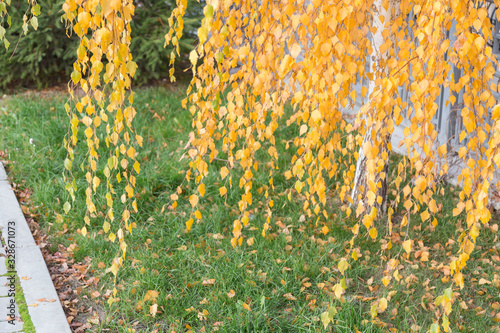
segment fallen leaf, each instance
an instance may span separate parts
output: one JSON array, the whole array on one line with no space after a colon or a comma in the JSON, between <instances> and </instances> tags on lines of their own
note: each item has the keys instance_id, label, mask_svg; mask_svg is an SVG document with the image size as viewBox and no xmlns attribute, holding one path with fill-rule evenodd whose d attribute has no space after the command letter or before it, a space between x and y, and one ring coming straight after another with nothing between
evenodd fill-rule
<instances>
[{"instance_id":1,"label":"fallen leaf","mask_svg":"<svg viewBox=\"0 0 500 333\"><path fill-rule=\"evenodd\" d=\"M203 280L202 284L203 286L212 285L215 283L215 279L206 279L208 280Z\"/></svg>"},{"instance_id":2,"label":"fallen leaf","mask_svg":"<svg viewBox=\"0 0 500 333\"><path fill-rule=\"evenodd\" d=\"M52 303L55 302L55 299L51 299L41 298L42 299L37 299L38 302L48 302Z\"/></svg>"},{"instance_id":3,"label":"fallen leaf","mask_svg":"<svg viewBox=\"0 0 500 333\"><path fill-rule=\"evenodd\" d=\"M483 278L480 278L479 283L478 281L479 285L490 284L491 284L491 281L489 281Z\"/></svg>"},{"instance_id":4,"label":"fallen leaf","mask_svg":"<svg viewBox=\"0 0 500 333\"><path fill-rule=\"evenodd\" d=\"M158 304L152 304L154 305L150 306L150 314L154 317L155 317L158 310Z\"/></svg>"}]
</instances>

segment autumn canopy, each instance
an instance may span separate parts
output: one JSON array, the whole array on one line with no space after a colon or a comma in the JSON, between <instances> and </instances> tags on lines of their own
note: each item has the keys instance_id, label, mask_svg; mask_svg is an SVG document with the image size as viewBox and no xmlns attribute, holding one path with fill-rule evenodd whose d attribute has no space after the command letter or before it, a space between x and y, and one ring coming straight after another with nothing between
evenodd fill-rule
<instances>
[{"instance_id":1,"label":"autumn canopy","mask_svg":"<svg viewBox=\"0 0 500 333\"><path fill-rule=\"evenodd\" d=\"M489 192L495 185L494 172L500 165L500 109L494 96L499 90L494 78L497 66L494 45L495 6L486 1L460 0L221 1L207 1L198 34L199 44L190 54L193 76L184 105L194 117L188 147L191 168L186 177L196 191L187 194L192 207L186 219L186 230L203 217L198 207L209 184L209 164L219 156L228 161L216 174L221 197L240 190L239 219L224 222L231 225L233 247L241 246L252 209L260 202L266 217L261 234L265 238L273 223L275 180L278 176L292 181L293 187L283 192L290 201L300 202L307 216L316 222L327 222L333 214L343 214L351 224L352 238L335 264L343 277L361 252L359 238L385 239L385 250L391 250L391 234L401 233L401 251L380 255L386 266L380 278L388 291L380 292L372 308L372 317L384 311L390 301L391 286L403 280L407 260L414 255L417 242L407 237L409 227L435 228L440 222L437 213L442 209L436 202L450 168L446 156L457 154L466 166L457 178L461 186L460 201L452 212L465 220L463 231L455 240L460 248L443 265L449 268L449 286L438 291L436 319L430 330L449 329L449 316L455 304L454 299L466 282L462 275L481 230L490 221ZM126 0L67 0L63 7L69 30L80 37L70 85L70 93L80 89L85 93L66 106L71 123L66 142L68 156L65 162L67 189L72 198L77 188L71 176L75 152L80 151L77 133L84 130L87 177L87 225L99 209L92 198L98 193L105 195L107 202L102 229L108 238L119 241L121 251L109 269L116 277L127 252L126 233L132 233L135 225L133 214L138 208L134 196L137 175L141 169L135 151L142 146L142 138L134 133L133 121L135 114L131 82L137 67L130 52L134 3ZM439 107L437 102L444 90L448 91L448 100L463 124L457 146L441 141L435 120ZM178 48L183 32L183 17L188 2L178 0L164 41ZM285 144L294 153L286 169L278 168L280 137L275 136L278 126L286 126L296 133L295 139ZM398 126L405 133L401 145L408 154L389 169L392 134ZM345 278L340 278L333 286L332 293L338 299L345 299ZM265 169L268 177L266 186L255 187L254 171ZM115 155L100 157L99 147L103 145L115 147ZM32 2L32 18L25 19L36 29L37 4ZM348 119L345 114L357 105L360 109L355 119ZM325 312L323 321L327 326L333 316ZM0 12L7 13L5 2L0 2ZM326 235L330 231L326 223L321 230ZM63 208L71 210L71 198ZM181 193L173 193L171 198L176 201ZM180 54L172 52L171 63Z\"/></svg>"}]
</instances>

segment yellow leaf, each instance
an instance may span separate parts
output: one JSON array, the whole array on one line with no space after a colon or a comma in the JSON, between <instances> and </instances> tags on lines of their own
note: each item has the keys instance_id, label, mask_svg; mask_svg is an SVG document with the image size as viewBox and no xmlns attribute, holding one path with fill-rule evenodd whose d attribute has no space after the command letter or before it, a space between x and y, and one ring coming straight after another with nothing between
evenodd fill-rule
<instances>
[{"instance_id":1,"label":"yellow leaf","mask_svg":"<svg viewBox=\"0 0 500 333\"><path fill-rule=\"evenodd\" d=\"M224 185L223 187L219 188L220 195L223 196L227 193L227 189Z\"/></svg>"},{"instance_id":2,"label":"yellow leaf","mask_svg":"<svg viewBox=\"0 0 500 333\"><path fill-rule=\"evenodd\" d=\"M251 246L254 244L255 239L256 238L252 237L248 239L247 242L248 245Z\"/></svg>"},{"instance_id":3,"label":"yellow leaf","mask_svg":"<svg viewBox=\"0 0 500 333\"><path fill-rule=\"evenodd\" d=\"M344 291L344 290L340 284L338 283L333 287L333 291L335 295L339 300L341 296Z\"/></svg>"},{"instance_id":4,"label":"yellow leaf","mask_svg":"<svg viewBox=\"0 0 500 333\"><path fill-rule=\"evenodd\" d=\"M372 228L369 230L369 234L372 239L376 239L378 232L377 234L377 230L376 228Z\"/></svg>"},{"instance_id":5,"label":"yellow leaf","mask_svg":"<svg viewBox=\"0 0 500 333\"><path fill-rule=\"evenodd\" d=\"M377 312L380 313L384 312L386 310L387 306L387 299L385 298L381 298L378 303L378 307Z\"/></svg>"},{"instance_id":6,"label":"yellow leaf","mask_svg":"<svg viewBox=\"0 0 500 333\"><path fill-rule=\"evenodd\" d=\"M235 291L231 289L227 294L227 295L229 298L233 298L235 295Z\"/></svg>"},{"instance_id":7,"label":"yellow leaf","mask_svg":"<svg viewBox=\"0 0 500 333\"><path fill-rule=\"evenodd\" d=\"M139 135L136 135L136 139L138 144L139 144L140 147L142 147L143 143L143 137Z\"/></svg>"},{"instance_id":8,"label":"yellow leaf","mask_svg":"<svg viewBox=\"0 0 500 333\"><path fill-rule=\"evenodd\" d=\"M206 184L202 183L198 186L198 191L202 197L205 195L205 185Z\"/></svg>"},{"instance_id":9,"label":"yellow leaf","mask_svg":"<svg viewBox=\"0 0 500 333\"><path fill-rule=\"evenodd\" d=\"M391 277L389 276L384 276L382 279L382 284L383 282L384 286L386 286L390 283Z\"/></svg>"},{"instance_id":10,"label":"yellow leaf","mask_svg":"<svg viewBox=\"0 0 500 333\"><path fill-rule=\"evenodd\" d=\"M84 29L83 30L85 34L90 25L91 16L90 13L86 12L82 12L78 14L78 22L79 22L82 29Z\"/></svg>"},{"instance_id":11,"label":"yellow leaf","mask_svg":"<svg viewBox=\"0 0 500 333\"><path fill-rule=\"evenodd\" d=\"M329 228L327 226L323 226L322 229L321 228L323 234L325 235L329 232Z\"/></svg>"},{"instance_id":12,"label":"yellow leaf","mask_svg":"<svg viewBox=\"0 0 500 333\"><path fill-rule=\"evenodd\" d=\"M192 226L194 222L194 221L191 217L186 223L186 232L190 232Z\"/></svg>"},{"instance_id":13,"label":"yellow leaf","mask_svg":"<svg viewBox=\"0 0 500 333\"><path fill-rule=\"evenodd\" d=\"M198 201L198 196L195 194L194 194L189 197L189 201L191 205L193 208L197 205Z\"/></svg>"},{"instance_id":14,"label":"yellow leaf","mask_svg":"<svg viewBox=\"0 0 500 333\"><path fill-rule=\"evenodd\" d=\"M120 11L122 5L121 0L110 0L109 3L110 8L116 11Z\"/></svg>"},{"instance_id":15,"label":"yellow leaf","mask_svg":"<svg viewBox=\"0 0 500 333\"><path fill-rule=\"evenodd\" d=\"M321 112L317 109L315 109L311 114L311 118L314 122L318 122L321 118Z\"/></svg>"},{"instance_id":16,"label":"yellow leaf","mask_svg":"<svg viewBox=\"0 0 500 333\"><path fill-rule=\"evenodd\" d=\"M135 161L133 165L133 167L137 174L141 173L140 172L140 163L137 161Z\"/></svg>"},{"instance_id":17,"label":"yellow leaf","mask_svg":"<svg viewBox=\"0 0 500 333\"><path fill-rule=\"evenodd\" d=\"M222 167L220 171L221 177L221 179L223 179L229 174L229 170L225 167Z\"/></svg>"},{"instance_id":18,"label":"yellow leaf","mask_svg":"<svg viewBox=\"0 0 500 333\"><path fill-rule=\"evenodd\" d=\"M421 213L421 217L422 221L423 222L427 221L429 219L430 215L428 211L429 210L425 210L425 211Z\"/></svg>"},{"instance_id":19,"label":"yellow leaf","mask_svg":"<svg viewBox=\"0 0 500 333\"><path fill-rule=\"evenodd\" d=\"M407 253L409 254L411 251L412 244L412 240L407 240L403 242L403 248L406 252Z\"/></svg>"},{"instance_id":20,"label":"yellow leaf","mask_svg":"<svg viewBox=\"0 0 500 333\"><path fill-rule=\"evenodd\" d=\"M290 53L293 59L297 58L301 51L301 48L299 44L298 43L294 43L291 47L290 49Z\"/></svg>"},{"instance_id":21,"label":"yellow leaf","mask_svg":"<svg viewBox=\"0 0 500 333\"><path fill-rule=\"evenodd\" d=\"M133 159L135 158L135 154L136 152L134 148L132 147L130 147L127 151L127 156L128 154L129 158Z\"/></svg>"},{"instance_id":22,"label":"yellow leaf","mask_svg":"<svg viewBox=\"0 0 500 333\"><path fill-rule=\"evenodd\" d=\"M196 67L197 62L198 58L198 54L197 54L196 50L192 50L189 55L189 59L190 61L194 68L195 67Z\"/></svg>"},{"instance_id":23,"label":"yellow leaf","mask_svg":"<svg viewBox=\"0 0 500 333\"><path fill-rule=\"evenodd\" d=\"M298 135L302 135L307 132L308 129L307 125L303 124L302 124L300 128L300 134Z\"/></svg>"},{"instance_id":24,"label":"yellow leaf","mask_svg":"<svg viewBox=\"0 0 500 333\"><path fill-rule=\"evenodd\" d=\"M286 75L289 71L290 67L293 62L293 59L289 54L285 55L280 65L279 70L279 76L282 77Z\"/></svg>"},{"instance_id":25,"label":"yellow leaf","mask_svg":"<svg viewBox=\"0 0 500 333\"><path fill-rule=\"evenodd\" d=\"M302 188L304 187L304 183L303 183L299 180L297 180L295 184L295 188L298 193L300 193Z\"/></svg>"},{"instance_id":26,"label":"yellow leaf","mask_svg":"<svg viewBox=\"0 0 500 333\"><path fill-rule=\"evenodd\" d=\"M198 210L196 210L195 215L196 219L200 220L202 217L202 215L200 211Z\"/></svg>"},{"instance_id":27,"label":"yellow leaf","mask_svg":"<svg viewBox=\"0 0 500 333\"><path fill-rule=\"evenodd\" d=\"M349 267L349 265L346 259L344 258L342 258L339 263L338 266L338 268L342 275L343 273L344 275L345 270Z\"/></svg>"},{"instance_id":28,"label":"yellow leaf","mask_svg":"<svg viewBox=\"0 0 500 333\"><path fill-rule=\"evenodd\" d=\"M246 303L241 304L244 306L242 307L248 311L251 311L251 307Z\"/></svg>"}]
</instances>

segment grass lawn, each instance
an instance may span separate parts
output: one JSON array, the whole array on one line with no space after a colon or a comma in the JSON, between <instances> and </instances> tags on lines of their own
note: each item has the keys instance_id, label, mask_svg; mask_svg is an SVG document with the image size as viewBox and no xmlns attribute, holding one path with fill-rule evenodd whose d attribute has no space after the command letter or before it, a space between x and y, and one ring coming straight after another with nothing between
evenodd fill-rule
<instances>
[{"instance_id":1,"label":"grass lawn","mask_svg":"<svg viewBox=\"0 0 500 333\"><path fill-rule=\"evenodd\" d=\"M61 283L58 288L73 328L84 327L87 332L321 332L345 332L426 331L436 318L434 301L449 285L446 266L457 250L456 243L448 240L459 238L464 216L453 217L452 210L459 191L445 186L436 228L411 222L408 232L417 250L408 257L401 257L404 266L399 272L402 277L389 292L382 283L384 267L380 257L390 258L398 255L407 228L398 229L390 236L379 235L376 243L363 236L359 241L360 257L347 272L345 299L335 302L331 288L341 279L337 265L352 234L353 217L346 218L332 198L329 221L316 224L316 219L304 217L301 202L289 201L283 191L294 186L292 181L276 176L274 197L275 209L269 237L263 238L261 233L264 222L264 207L255 204L242 247L233 249L230 243L232 223L238 216L239 191L230 191L227 198L219 196L217 177L208 178L205 197L201 201L203 219L186 234L185 223L191 211L188 199L195 187L184 181L188 160L185 147L191 127L190 113L180 107L186 86L158 87L138 90L133 102L138 113L135 122L136 132L144 137L144 146L139 152L141 172L136 185L139 213L133 216L138 226L131 235L125 235L128 246L126 263L117 276L119 303L107 304L113 288L113 275L104 271L118 251L118 242L113 243L102 234L102 219L94 219L86 237L80 235L85 210L84 175L77 172L79 189L77 202L67 216L62 214L67 196L62 178L66 153L62 145L69 121L63 106L68 96L61 94L12 96L0 102L0 156L9 161L6 167L18 190L30 195L22 199L24 213L34 218L47 235L47 254L53 257L66 257L73 275L78 273L74 287ZM484 228L477 244L483 249L475 252L465 271L466 286L455 304L450 320L453 331L474 332L497 331L500 318L498 216L494 215L491 225ZM371 320L370 305L378 295L390 298L388 308L375 321ZM319 316L331 305L337 307L334 324L324 329ZM279 136L284 142L293 138L295 131L283 125ZM266 186L267 173L255 174L254 188ZM178 208L172 209L170 195L182 187ZM216 174L225 163L222 158L209 167ZM280 155L280 170L287 170L287 153ZM333 198L338 177L333 177L330 190ZM321 231L325 224L330 230L325 236ZM392 242L392 248L383 245Z\"/></svg>"}]
</instances>

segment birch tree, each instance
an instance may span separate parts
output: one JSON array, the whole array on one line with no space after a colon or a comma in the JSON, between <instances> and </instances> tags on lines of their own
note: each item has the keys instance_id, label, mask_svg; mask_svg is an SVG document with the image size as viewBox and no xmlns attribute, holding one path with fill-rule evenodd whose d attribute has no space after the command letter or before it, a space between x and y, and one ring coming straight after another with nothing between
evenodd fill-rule
<instances>
[{"instance_id":1,"label":"birch tree","mask_svg":"<svg viewBox=\"0 0 500 333\"><path fill-rule=\"evenodd\" d=\"M435 179L446 175L450 166L437 163L437 159L446 157L448 146L437 142L438 133L432 120L438 108L436 101L443 87L457 93L462 90L464 102L460 115L465 126L459 141L467 140L458 153L468 163L458 180L464 184L454 215L465 214L468 226L457 240L460 249L447 263L453 278L449 287L442 290L436 301L436 321L429 330L436 332L441 328L448 332L455 287L464 287L462 272L474 248L480 228L489 222L488 193L493 170L500 165L498 108L491 92L499 89L491 80L495 71L496 61L488 42L492 37L492 25L485 8L474 1L452 1L390 0L332 2L317 0L313 1L249 2L209 2L205 9L205 18L199 31L200 46L191 55L194 76L185 102L194 116L189 179L197 183L198 193L192 194L193 211L204 194L208 163L219 154L228 154L229 165L220 169L221 196L237 186L244 190L239 203L240 217L233 222L232 246L239 246L249 219L248 209L257 201L264 201L268 219L262 227L263 237L271 224L274 204L268 193L273 190L274 177L280 153L276 148L275 130L279 126L297 127L299 134L292 144L296 150L289 169L284 171L285 178L294 181L293 190L288 192L288 198L299 197L307 215L329 219L328 198L333 196L345 202L343 209L348 217L355 208L355 221L351 228L353 236L346 249L347 255L337 263L342 276L349 267L349 260L358 260L356 238L366 236L377 240L382 229L390 235L393 231L393 217L396 212L401 218L398 228L405 229L409 223L438 226L436 196L443 192ZM400 162L391 183L394 198L387 206L388 159L391 148L391 133L405 120L403 145L407 148L409 158ZM404 239L402 256L388 260L382 281L387 288L402 278L400 267L414 252L413 239ZM368 80L369 84L359 92L369 99L353 126L344 121L341 113L358 94L352 87L361 80ZM269 188L259 197L252 188L253 170L266 167L269 173ZM372 304L372 317L385 310L388 298L381 297ZM345 289L345 280L341 278L333 288L335 296L342 299ZM452 65L466 73L460 79L450 80ZM447 34L453 22L457 22L457 30L452 43ZM269 162L263 165L257 156L263 150L269 157ZM374 222L386 214L387 228ZM410 92L407 100L398 94L401 87ZM333 319L328 312L321 317L326 325ZM290 116L284 110L288 102L294 110ZM229 72L238 63L243 64L236 73ZM332 181L341 184L333 190L328 186ZM194 222L192 217L185 226L188 231ZM477 152L479 160L470 158L472 152ZM454 104L456 99L452 93L448 103ZM487 125L492 108L492 125ZM176 33L172 28L166 40ZM176 15L177 22L182 22L181 15ZM413 174L411 179L404 178L406 174ZM369 62L370 72L364 71Z\"/></svg>"},{"instance_id":2,"label":"birch tree","mask_svg":"<svg viewBox=\"0 0 500 333\"><path fill-rule=\"evenodd\" d=\"M360 211L364 210L366 206L373 206L377 211L377 215L385 215L387 211L387 179L391 137L392 133L379 130L386 126L393 116L392 110L384 110L385 118L375 124L370 125L365 134L358 155L352 193L353 204ZM390 1L384 5L383 0L373 2L372 23L373 30L372 51L370 61L372 72L372 79L369 83L368 96L372 96L376 100L374 93L382 93L376 86L376 81L385 77L389 74L388 62L395 54L390 55L390 48L385 47L382 53L384 43L390 42L391 46L396 45L395 36L391 30L386 30L384 22L393 22L395 17L399 16L399 1ZM382 110L369 110L370 106L377 109L378 105L371 106L371 100L364 110L372 114L359 113L363 118L371 117L373 123ZM381 165L381 171L373 173L376 169L380 170ZM363 204L366 199L369 204Z\"/></svg>"},{"instance_id":3,"label":"birch tree","mask_svg":"<svg viewBox=\"0 0 500 333\"><path fill-rule=\"evenodd\" d=\"M463 273L482 228L492 219L488 207L488 191L492 185L493 173L500 165L500 108L492 93L500 90L492 80L497 64L493 49L487 44L493 39L491 19L479 0L340 0L225 1L211 0L204 9L204 18L198 31L199 45L189 56L194 74L183 105L193 114L193 130L189 137L190 169L185 176L196 190L187 197L193 209L186 219L186 233L192 229L194 221L204 219L198 207L204 197L210 163L219 155L225 155L228 164L218 169L219 192L222 197L239 188L238 217L232 222L232 246L240 246L250 218L249 210L257 205L267 215L261 227L264 238L273 224L275 176L281 173L293 186L283 194L291 201L300 203L308 219L328 221L334 212L343 211L353 235L335 265L339 273L331 290L335 298L345 301L346 273L353 262L358 260L359 238L381 240L380 230L390 235L396 227L403 235L410 224L437 226L440 222L435 196L443 193L434 178L446 174L450 166L437 164L436 159L449 153L446 144L437 145L438 134L432 120L438 108L436 101L443 87L464 97L459 116L465 128L458 137L463 144L457 154L467 165L458 180L463 186L453 215L463 217L465 223L460 235L453 235L459 249L441 264L446 268L446 288L440 289L434 303L436 320L430 328L430 332L449 331L449 316L465 283ZM142 145L143 138L135 134L133 124L135 113L131 83L137 66L130 51L131 22L135 7L131 0L66 0L62 8L69 31L80 39L69 87L74 102L65 105L71 123L65 142L68 155L65 161L67 188L70 198L63 210L69 211L77 187L72 177L73 163L81 145L77 133L84 131L84 153L88 162L80 166L86 173L86 213L83 223L102 217L103 234L112 241L118 240L120 250L107 270L116 276L127 253L126 236L137 226L132 214L138 210L135 198L136 175L141 171L135 154ZM408 258L417 256L413 239L404 239L398 245L402 250L390 256L380 255L384 266L381 281L386 289L372 302L371 313L374 319L387 308L393 286L404 279ZM409 158L401 160L391 182L393 198L387 207L387 224L374 222L385 213L388 176L387 165L391 134L405 117L404 142ZM171 18L165 41L178 49L187 2L179 0ZM275 129L285 125L299 134L285 146L294 152L286 170L277 167L281 155ZM342 113L359 96L354 85L367 80L371 82L358 93L369 100L354 125L345 121ZM269 177L267 186L254 188L255 170L265 170ZM39 9L34 1L30 1L32 16L25 18L26 31L29 23L37 29ZM110 156L101 156L98 151L103 144L115 148ZM8 19L8 2L0 2L0 17ZM106 207L97 207L93 201L97 194L106 198ZM452 65L464 73L461 77L450 80ZM447 33L454 21L457 29L452 42ZM321 317L326 326L333 320L331 311ZM411 96L406 100L398 92L403 86ZM392 220L396 213L402 222L395 227ZM326 235L331 231L326 223L320 232ZM117 301L115 288L108 304ZM452 93L448 103L455 104L456 99ZM88 233L85 225L80 233Z\"/></svg>"}]
</instances>

